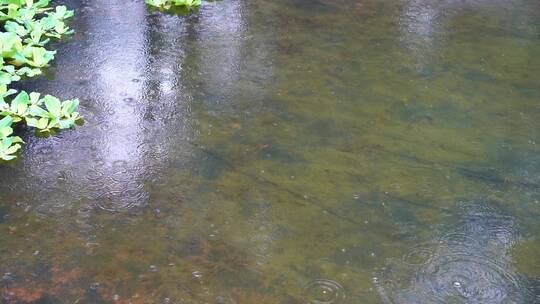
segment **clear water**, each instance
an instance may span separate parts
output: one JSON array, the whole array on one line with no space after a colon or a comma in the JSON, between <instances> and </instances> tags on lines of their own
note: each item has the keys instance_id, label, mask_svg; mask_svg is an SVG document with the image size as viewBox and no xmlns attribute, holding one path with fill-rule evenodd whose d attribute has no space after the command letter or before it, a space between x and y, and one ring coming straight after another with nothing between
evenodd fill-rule
<instances>
[{"instance_id":1,"label":"clear water","mask_svg":"<svg viewBox=\"0 0 540 304\"><path fill-rule=\"evenodd\" d=\"M540 303L540 2L533 0L330 0L263 1L227 0L205 4L198 12L182 17L149 12L141 1L90 0L65 2L78 13L73 25L77 33L71 40L59 44L59 54L47 78L22 83L22 87L70 98L81 97L85 126L48 138L37 138L29 131L21 130L27 144L18 162L0 166L0 293L2 303L384 303Z\"/></svg>"}]
</instances>

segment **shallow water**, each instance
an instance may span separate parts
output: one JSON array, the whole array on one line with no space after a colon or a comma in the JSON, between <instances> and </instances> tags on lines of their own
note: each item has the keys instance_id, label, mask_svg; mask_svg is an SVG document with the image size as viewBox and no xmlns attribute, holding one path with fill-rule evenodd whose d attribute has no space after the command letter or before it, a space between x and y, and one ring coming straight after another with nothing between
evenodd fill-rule
<instances>
[{"instance_id":1,"label":"shallow water","mask_svg":"<svg viewBox=\"0 0 540 304\"><path fill-rule=\"evenodd\" d=\"M0 167L0 266L2 303L386 303L540 303L540 106L540 1L465 0L261 1L227 0L205 4L190 16L176 16L147 11L142 1L97 0L64 2L76 11L75 37L59 44L59 54L47 77L23 83L22 87L69 98L79 96L86 125L49 138L36 138L32 132L21 130L27 143L18 161Z\"/></svg>"}]
</instances>

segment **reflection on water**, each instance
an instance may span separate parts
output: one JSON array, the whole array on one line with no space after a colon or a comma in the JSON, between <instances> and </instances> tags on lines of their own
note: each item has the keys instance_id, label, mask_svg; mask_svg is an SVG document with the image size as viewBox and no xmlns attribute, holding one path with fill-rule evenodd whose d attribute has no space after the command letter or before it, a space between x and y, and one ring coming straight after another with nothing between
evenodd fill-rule
<instances>
[{"instance_id":1,"label":"reflection on water","mask_svg":"<svg viewBox=\"0 0 540 304\"><path fill-rule=\"evenodd\" d=\"M181 17L149 12L141 1L64 1L78 12L74 38L59 45L59 53L48 79L27 81L24 88L82 100L81 110L86 119L85 126L48 138L37 138L28 131L20 130L27 144L18 162L0 167L0 298L4 303L539 303L540 270L539 169L538 147L540 80L540 6L536 1L430 0L336 1L251 1L235 0L206 3L190 16Z\"/></svg>"}]
</instances>

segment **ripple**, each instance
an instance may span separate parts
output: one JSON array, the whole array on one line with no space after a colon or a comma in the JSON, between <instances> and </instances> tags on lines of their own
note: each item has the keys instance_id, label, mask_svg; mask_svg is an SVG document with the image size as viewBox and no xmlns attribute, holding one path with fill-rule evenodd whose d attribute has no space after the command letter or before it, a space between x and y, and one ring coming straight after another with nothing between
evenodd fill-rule
<instances>
[{"instance_id":1,"label":"ripple","mask_svg":"<svg viewBox=\"0 0 540 304\"><path fill-rule=\"evenodd\" d=\"M459 299L461 303L504 303L509 300L515 301L521 299L524 290L519 280L511 270L505 265L500 264L483 256L479 256L459 254L438 255L419 268L416 278L416 284L429 293L431 293L442 299L447 300L451 299L455 301Z\"/></svg>"},{"instance_id":2,"label":"ripple","mask_svg":"<svg viewBox=\"0 0 540 304\"><path fill-rule=\"evenodd\" d=\"M127 97L122 100L126 103L125 104L132 106L131 105L137 104L136 103L136 102L135 98L131 97Z\"/></svg>"},{"instance_id":3,"label":"ripple","mask_svg":"<svg viewBox=\"0 0 540 304\"><path fill-rule=\"evenodd\" d=\"M467 247L480 245L480 242L476 239L475 239L464 233L459 233L455 232L453 233L449 233L445 235L444 235L439 239L439 243L444 244L450 247L454 247L467 246Z\"/></svg>"},{"instance_id":4,"label":"ripple","mask_svg":"<svg viewBox=\"0 0 540 304\"><path fill-rule=\"evenodd\" d=\"M50 155L52 154L54 150L52 146L48 144L49 145L39 145L36 150L37 154L42 155Z\"/></svg>"},{"instance_id":5,"label":"ripple","mask_svg":"<svg viewBox=\"0 0 540 304\"><path fill-rule=\"evenodd\" d=\"M139 187L121 190L119 189L108 189L97 196L95 201L95 205L98 209L109 212L125 212L135 208L143 205L143 204L148 198L147 192L142 189L142 185Z\"/></svg>"},{"instance_id":6,"label":"ripple","mask_svg":"<svg viewBox=\"0 0 540 304\"><path fill-rule=\"evenodd\" d=\"M519 237L518 228L513 217L502 215L489 206L468 204L444 230L449 232L426 243L422 243L410 249L399 259L390 259L375 283L376 289L384 303L398 304L421 303L488 303L492 304L515 303L534 303L535 292L532 291L530 280L518 275L514 269L510 250Z\"/></svg>"},{"instance_id":7,"label":"ripple","mask_svg":"<svg viewBox=\"0 0 540 304\"><path fill-rule=\"evenodd\" d=\"M410 249L409 249L407 253L402 257L403 263L414 266L415 265L421 265L423 264L435 254L434 250L426 245L421 245L423 246L417 246Z\"/></svg>"},{"instance_id":8,"label":"ripple","mask_svg":"<svg viewBox=\"0 0 540 304\"><path fill-rule=\"evenodd\" d=\"M482 246L481 242L477 239L471 237L464 233L449 233L439 238L438 243L438 250L447 250L456 253L466 253L474 251L472 248L480 249Z\"/></svg>"},{"instance_id":9,"label":"ripple","mask_svg":"<svg viewBox=\"0 0 540 304\"><path fill-rule=\"evenodd\" d=\"M346 297L344 289L340 284L334 281L330 280L323 279L319 279L311 282L307 284L304 288L304 295L305 299L310 303L315 304L326 304L341 303Z\"/></svg>"}]
</instances>

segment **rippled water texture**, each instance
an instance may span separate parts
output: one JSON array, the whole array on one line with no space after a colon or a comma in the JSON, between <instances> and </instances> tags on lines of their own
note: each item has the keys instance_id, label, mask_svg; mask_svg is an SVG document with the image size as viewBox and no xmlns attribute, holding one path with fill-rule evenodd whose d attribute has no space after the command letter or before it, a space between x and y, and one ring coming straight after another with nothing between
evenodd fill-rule
<instances>
[{"instance_id":1,"label":"rippled water texture","mask_svg":"<svg viewBox=\"0 0 540 304\"><path fill-rule=\"evenodd\" d=\"M18 161L0 166L0 303L296 303L307 304L540 303L540 48L540 2L533 0L363 0L295 1L229 0L207 3L188 17L149 12L142 1L93 0L64 2L77 13L74 38L60 44L57 58L47 77L20 84L26 89L55 94L63 98L79 97L86 125L49 138L36 138L31 131L19 130L27 143Z\"/></svg>"}]
</instances>

